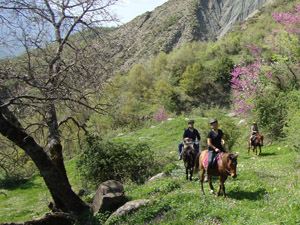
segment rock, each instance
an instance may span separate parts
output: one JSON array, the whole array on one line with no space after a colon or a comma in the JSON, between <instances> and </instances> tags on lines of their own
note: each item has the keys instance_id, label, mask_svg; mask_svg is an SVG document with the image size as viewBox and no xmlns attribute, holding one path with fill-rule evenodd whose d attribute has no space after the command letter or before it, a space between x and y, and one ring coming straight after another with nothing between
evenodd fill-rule
<instances>
[{"instance_id":1,"label":"rock","mask_svg":"<svg viewBox=\"0 0 300 225\"><path fill-rule=\"evenodd\" d=\"M180 48L186 43L194 41L204 41L210 39L219 39L232 30L232 29L237 22L246 20L250 16L251 16L266 3L272 0L205 0L169 0L151 12L147 12L135 18L129 22L117 28L110 31L102 30L101 42L96 43L105 56L114 60L114 70L124 72L140 61L146 61L161 52L169 53L174 49Z\"/></svg>"},{"instance_id":2,"label":"rock","mask_svg":"<svg viewBox=\"0 0 300 225\"><path fill-rule=\"evenodd\" d=\"M151 127L152 129L156 127L152 125Z\"/></svg>"},{"instance_id":3,"label":"rock","mask_svg":"<svg viewBox=\"0 0 300 225\"><path fill-rule=\"evenodd\" d=\"M166 120L170 121L174 120L174 118L169 118Z\"/></svg>"},{"instance_id":4,"label":"rock","mask_svg":"<svg viewBox=\"0 0 300 225\"><path fill-rule=\"evenodd\" d=\"M124 135L124 133L120 133L116 136L119 137Z\"/></svg>"},{"instance_id":5,"label":"rock","mask_svg":"<svg viewBox=\"0 0 300 225\"><path fill-rule=\"evenodd\" d=\"M229 112L228 117L232 118L236 116L237 115L233 112L231 113L230 114Z\"/></svg>"},{"instance_id":6,"label":"rock","mask_svg":"<svg viewBox=\"0 0 300 225\"><path fill-rule=\"evenodd\" d=\"M125 203L125 198L123 185L120 182L112 180L109 180L100 184L93 201L93 210L94 212L98 212L113 211L117 209Z\"/></svg>"},{"instance_id":7,"label":"rock","mask_svg":"<svg viewBox=\"0 0 300 225\"><path fill-rule=\"evenodd\" d=\"M240 125L244 125L247 124L247 120L245 119L243 119L238 122L239 127Z\"/></svg>"},{"instance_id":8,"label":"rock","mask_svg":"<svg viewBox=\"0 0 300 225\"><path fill-rule=\"evenodd\" d=\"M162 172L163 173L160 173L152 177L147 181L150 182L151 182L157 179L161 178L165 178L166 176L166 174Z\"/></svg>"},{"instance_id":9,"label":"rock","mask_svg":"<svg viewBox=\"0 0 300 225\"><path fill-rule=\"evenodd\" d=\"M128 202L124 205L119 208L110 216L108 220L112 218L112 217L119 216L127 215L134 212L135 211L142 206L150 202L150 200L144 199L138 199L140 200L136 200Z\"/></svg>"},{"instance_id":10,"label":"rock","mask_svg":"<svg viewBox=\"0 0 300 225\"><path fill-rule=\"evenodd\" d=\"M51 212L46 214L40 218L33 220L24 222L10 223L1 223L1 225L55 225L70 225L74 224L75 221L74 220L69 214L65 213L53 213Z\"/></svg>"}]
</instances>

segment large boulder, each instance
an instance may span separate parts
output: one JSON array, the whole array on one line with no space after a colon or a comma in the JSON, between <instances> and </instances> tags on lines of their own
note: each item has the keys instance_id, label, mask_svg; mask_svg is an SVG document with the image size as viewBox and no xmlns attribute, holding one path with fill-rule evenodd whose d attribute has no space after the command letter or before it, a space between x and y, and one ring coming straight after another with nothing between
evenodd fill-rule
<instances>
[{"instance_id":1,"label":"large boulder","mask_svg":"<svg viewBox=\"0 0 300 225\"><path fill-rule=\"evenodd\" d=\"M100 184L93 201L93 210L94 212L98 212L113 211L117 209L125 203L125 198L123 185L120 182L112 180L110 180Z\"/></svg>"},{"instance_id":2,"label":"large boulder","mask_svg":"<svg viewBox=\"0 0 300 225\"><path fill-rule=\"evenodd\" d=\"M127 215L131 213L132 213L142 206L150 202L150 200L144 199L138 199L140 200L135 200L128 202L119 208L109 217L108 222L112 217L119 216Z\"/></svg>"}]
</instances>

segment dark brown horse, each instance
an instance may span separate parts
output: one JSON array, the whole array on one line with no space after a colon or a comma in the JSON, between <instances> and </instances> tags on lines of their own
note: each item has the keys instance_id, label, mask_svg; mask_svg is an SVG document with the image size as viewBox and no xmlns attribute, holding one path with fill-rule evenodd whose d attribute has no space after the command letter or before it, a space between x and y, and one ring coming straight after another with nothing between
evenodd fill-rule
<instances>
[{"instance_id":1,"label":"dark brown horse","mask_svg":"<svg viewBox=\"0 0 300 225\"><path fill-rule=\"evenodd\" d=\"M248 156L250 153L250 149L252 144L253 149L253 153L255 153L255 155L260 155L261 153L261 146L263 146L263 142L264 136L262 134L258 133L257 135L256 133L256 137L255 141L253 141L251 140L251 146L250 143L249 141L248 152ZM257 154L257 147L259 147L259 154Z\"/></svg>"},{"instance_id":2,"label":"dark brown horse","mask_svg":"<svg viewBox=\"0 0 300 225\"><path fill-rule=\"evenodd\" d=\"M192 180L193 172L195 161L196 155L193 142L184 142L184 144L183 149L181 155L182 153L182 158L184 162L184 164L186 171L186 180L188 180L188 174L190 171L190 180Z\"/></svg>"},{"instance_id":3,"label":"dark brown horse","mask_svg":"<svg viewBox=\"0 0 300 225\"><path fill-rule=\"evenodd\" d=\"M210 170L210 175L208 176L208 180L211 194L215 193L214 192L214 189L212 185L212 181L211 180L212 176L218 176L220 181L220 185L217 191L216 195L218 196L220 194L221 188L223 192L223 196L224 200L226 198L225 187L224 183L229 175L234 178L238 177L237 176L236 171L237 163L237 159L238 155L237 154L227 153L220 153L220 157L215 166L213 165ZM200 176L201 190L204 195L203 185L204 175L206 171L207 173L207 167L204 167L204 162L208 154L208 150L204 150L206 151L202 151L200 155L198 155L195 163L195 168L200 167Z\"/></svg>"}]
</instances>

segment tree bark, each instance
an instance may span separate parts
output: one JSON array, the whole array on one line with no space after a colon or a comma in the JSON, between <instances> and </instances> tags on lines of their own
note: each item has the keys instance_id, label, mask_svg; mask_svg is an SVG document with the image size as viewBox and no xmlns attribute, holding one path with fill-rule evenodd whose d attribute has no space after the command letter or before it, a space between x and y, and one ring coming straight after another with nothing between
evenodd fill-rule
<instances>
[{"instance_id":1,"label":"tree bark","mask_svg":"<svg viewBox=\"0 0 300 225\"><path fill-rule=\"evenodd\" d=\"M0 107L0 133L6 137L17 145L25 151L31 158L39 170L55 202L59 204L63 204L62 209L64 211L66 211L75 215L80 215L85 211L89 209L89 206L78 197L73 191L66 176L62 175L58 168L54 164L49 157L42 147L38 145L32 137L28 135L21 129L17 127L3 116L2 110Z\"/></svg>"}]
</instances>

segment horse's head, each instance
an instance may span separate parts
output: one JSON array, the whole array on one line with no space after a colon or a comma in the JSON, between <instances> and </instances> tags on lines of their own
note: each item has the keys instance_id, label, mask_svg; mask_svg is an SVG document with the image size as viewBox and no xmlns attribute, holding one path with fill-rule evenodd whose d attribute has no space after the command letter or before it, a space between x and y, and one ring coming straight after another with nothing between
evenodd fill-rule
<instances>
[{"instance_id":1,"label":"horse's head","mask_svg":"<svg viewBox=\"0 0 300 225\"><path fill-rule=\"evenodd\" d=\"M194 152L194 144L191 142L185 142L183 146L183 152L190 153L190 152Z\"/></svg>"},{"instance_id":2,"label":"horse's head","mask_svg":"<svg viewBox=\"0 0 300 225\"><path fill-rule=\"evenodd\" d=\"M262 134L258 134L257 137L257 142L262 146L263 146L263 142L264 136Z\"/></svg>"},{"instance_id":3,"label":"horse's head","mask_svg":"<svg viewBox=\"0 0 300 225\"><path fill-rule=\"evenodd\" d=\"M185 142L183 146L183 150L182 153L183 159L186 157L195 156L194 144L191 142L192 143L188 142Z\"/></svg>"},{"instance_id":4,"label":"horse's head","mask_svg":"<svg viewBox=\"0 0 300 225\"><path fill-rule=\"evenodd\" d=\"M235 154L231 153L228 155L227 162L227 172L229 172L232 178L236 178L237 177L236 170L237 166L237 162L238 154Z\"/></svg>"}]
</instances>

